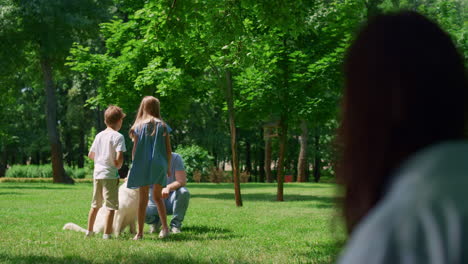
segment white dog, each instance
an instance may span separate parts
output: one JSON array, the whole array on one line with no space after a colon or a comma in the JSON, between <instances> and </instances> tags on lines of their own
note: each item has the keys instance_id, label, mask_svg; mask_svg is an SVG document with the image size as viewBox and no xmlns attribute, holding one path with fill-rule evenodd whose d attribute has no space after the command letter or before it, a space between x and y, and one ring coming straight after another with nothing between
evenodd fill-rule
<instances>
[{"instance_id":1,"label":"white dog","mask_svg":"<svg viewBox=\"0 0 468 264\"><path fill-rule=\"evenodd\" d=\"M130 233L135 234L136 232L136 226L138 205L139 197L139 189L131 189L127 188L127 180L119 188L118 198L119 200L119 209L115 212L113 224L113 232L115 237L122 233L128 225L130 229ZM95 223L93 229L94 232L99 232L103 233L105 226L105 221L107 213L107 208L104 206L99 209L97 214ZM86 229L81 227L76 224L72 223L68 223L64 225L63 230L71 230L85 233Z\"/></svg>"}]
</instances>

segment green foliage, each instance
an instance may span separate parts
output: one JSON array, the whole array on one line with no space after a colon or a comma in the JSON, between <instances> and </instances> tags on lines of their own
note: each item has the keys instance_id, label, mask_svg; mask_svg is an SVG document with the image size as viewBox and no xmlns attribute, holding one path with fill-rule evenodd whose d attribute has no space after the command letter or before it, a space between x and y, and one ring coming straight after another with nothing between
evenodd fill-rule
<instances>
[{"instance_id":1,"label":"green foliage","mask_svg":"<svg viewBox=\"0 0 468 264\"><path fill-rule=\"evenodd\" d=\"M464 57L468 56L467 6L463 0L340 0L320 1L308 0L288 1L268 0L172 1L116 0L112 1L76 0L69 1L51 0L32 0L24 1L0 0L0 92L2 92L0 124L0 151L9 154L5 161L0 159L0 167L30 161L35 164L49 163L44 108L45 98L39 62L46 59L51 61L57 94L58 127L61 137L64 157L70 166L85 166L87 175L92 174L93 163L84 158L96 133L102 129L102 111L109 103L121 106L128 115L123 124L122 133L126 136L142 96L153 95L160 99L162 116L174 129L171 140L174 147L198 145L212 157L212 164L221 163L230 159L229 129L224 90L226 86L225 72L232 73L235 116L239 142L239 161L245 168L247 141L251 147L250 158L253 164L254 173L258 173L265 141L260 132L264 124L273 123L284 117L288 127L288 143L286 161L288 173L294 173L299 147L297 137L300 133L300 122L305 119L309 128L309 164L316 155L322 157L327 164L335 156L331 144L335 131L343 83L341 70L345 52L358 27L370 16L386 11L402 9L418 10L439 23L452 36ZM277 138L273 138L273 160L277 159ZM317 133L320 137L318 149L311 142ZM131 160L129 150L124 159Z\"/></svg>"},{"instance_id":2,"label":"green foliage","mask_svg":"<svg viewBox=\"0 0 468 264\"><path fill-rule=\"evenodd\" d=\"M196 145L192 145L188 146L180 146L176 149L176 153L180 154L184 162L185 169L187 174L187 179L190 183L194 181L193 176L194 172L197 171L201 173L202 177L201 181L207 181L207 178L210 168L213 167L213 157L209 155L208 151L201 147Z\"/></svg>"},{"instance_id":3,"label":"green foliage","mask_svg":"<svg viewBox=\"0 0 468 264\"><path fill-rule=\"evenodd\" d=\"M86 170L87 169L81 168L74 168L66 166L65 165L65 170L68 175L71 175L72 178L79 179L83 179L87 176L89 176L89 175Z\"/></svg>"},{"instance_id":4,"label":"green foliage","mask_svg":"<svg viewBox=\"0 0 468 264\"><path fill-rule=\"evenodd\" d=\"M82 156L76 152L83 152L83 130L89 129L85 111L82 107L87 96L74 96L72 92L68 98L68 89L72 87L73 77L68 68L63 66L73 42L85 39L89 44L95 43L99 29L98 24L110 17L108 10L111 0L96 1L92 0L27 0L23 1L1 0L0 5L0 69L0 93L7 98L0 104L0 108L8 114L8 120L0 119L0 148L3 153L8 153L7 157L0 158L0 167L4 168L8 164L23 164L29 161L36 164L50 162L50 142L59 143L65 150L58 149L51 154L60 161L64 155L68 163L82 165L82 161L74 162ZM46 129L44 110L46 108L51 122ZM67 104L72 102L77 104L68 108ZM87 94L81 88L81 95ZM48 92L44 94L44 86ZM81 85L83 82L75 81ZM66 141L62 145L61 140Z\"/></svg>"},{"instance_id":5,"label":"green foliage","mask_svg":"<svg viewBox=\"0 0 468 264\"><path fill-rule=\"evenodd\" d=\"M411 9L416 10L430 18L439 24L445 31L449 33L462 55L468 60L468 5L466 1L462 0L399 0L398 5L395 5L393 9ZM386 10L393 10L386 4Z\"/></svg>"},{"instance_id":6,"label":"green foliage","mask_svg":"<svg viewBox=\"0 0 468 264\"><path fill-rule=\"evenodd\" d=\"M6 177L11 178L52 178L52 166L49 164L45 165L14 165L9 168L6 172ZM66 174L76 179L82 179L86 177L86 170L82 168L75 168L64 166Z\"/></svg>"},{"instance_id":7,"label":"green foliage","mask_svg":"<svg viewBox=\"0 0 468 264\"><path fill-rule=\"evenodd\" d=\"M53 178L9 178L4 177L0 178L0 183L53 183ZM74 178L75 183L93 183L93 179L91 178L84 178L80 179Z\"/></svg>"},{"instance_id":8,"label":"green foliage","mask_svg":"<svg viewBox=\"0 0 468 264\"><path fill-rule=\"evenodd\" d=\"M52 177L52 169L51 165L14 165L6 171L6 177L17 178L48 178Z\"/></svg>"}]
</instances>

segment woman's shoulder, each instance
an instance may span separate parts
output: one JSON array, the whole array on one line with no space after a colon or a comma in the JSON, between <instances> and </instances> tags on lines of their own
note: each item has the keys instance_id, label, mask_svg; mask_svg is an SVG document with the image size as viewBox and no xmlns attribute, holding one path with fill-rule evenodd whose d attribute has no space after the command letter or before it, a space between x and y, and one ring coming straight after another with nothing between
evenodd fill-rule
<instances>
[{"instance_id":1,"label":"woman's shoulder","mask_svg":"<svg viewBox=\"0 0 468 264\"><path fill-rule=\"evenodd\" d=\"M447 252L440 252L441 248L431 249L431 243L446 245L454 241L449 241L455 232L460 239L455 243L468 243L468 233L463 231L468 223L468 209L466 205L466 193L468 166L465 160L468 155L468 145L461 143L444 143L424 150L410 158L395 175L396 179L379 202L357 226L351 237L339 263L397 263L401 260L394 257L415 258L420 263L448 263L443 260L435 259L425 253L439 249L438 254L448 257ZM368 252L373 252L371 257Z\"/></svg>"},{"instance_id":2,"label":"woman's shoulder","mask_svg":"<svg viewBox=\"0 0 468 264\"><path fill-rule=\"evenodd\" d=\"M468 234L465 229L468 211L462 200L437 192L428 192L429 196L424 196L408 194L403 197L398 197L402 193L393 193L377 205L359 224L353 232L342 254L338 263L448 263L459 253L454 250L446 251L442 245L449 245L453 248L461 249L468 241ZM454 235L459 239L453 241ZM437 258L436 256L445 258L443 259Z\"/></svg>"}]
</instances>

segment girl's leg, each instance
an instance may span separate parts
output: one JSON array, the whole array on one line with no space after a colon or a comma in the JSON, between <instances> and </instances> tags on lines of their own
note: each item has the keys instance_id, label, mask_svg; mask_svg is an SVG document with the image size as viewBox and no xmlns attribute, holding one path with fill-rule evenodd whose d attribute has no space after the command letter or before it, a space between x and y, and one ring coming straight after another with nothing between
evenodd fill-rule
<instances>
[{"instance_id":1,"label":"girl's leg","mask_svg":"<svg viewBox=\"0 0 468 264\"><path fill-rule=\"evenodd\" d=\"M158 184L155 184L153 188L153 196L155 203L156 203L158 212L162 227L162 231L166 233L168 235L169 231L167 223L167 217L165 204L164 202L161 194L162 190L162 186Z\"/></svg>"},{"instance_id":2,"label":"girl's leg","mask_svg":"<svg viewBox=\"0 0 468 264\"><path fill-rule=\"evenodd\" d=\"M144 186L139 188L139 196L138 217L138 230L136 236L134 237L135 241L137 239L141 239L143 236L144 222L145 224L146 208L148 203L149 195L148 197L149 191L149 186Z\"/></svg>"}]
</instances>

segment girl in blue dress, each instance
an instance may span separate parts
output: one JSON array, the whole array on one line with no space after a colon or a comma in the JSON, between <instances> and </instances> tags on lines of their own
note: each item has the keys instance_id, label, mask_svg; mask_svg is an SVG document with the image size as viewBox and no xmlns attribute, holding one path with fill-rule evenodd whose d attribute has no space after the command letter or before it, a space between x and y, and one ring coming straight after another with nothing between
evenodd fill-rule
<instances>
[{"instance_id":1,"label":"girl in blue dress","mask_svg":"<svg viewBox=\"0 0 468 264\"><path fill-rule=\"evenodd\" d=\"M160 112L160 104L157 98L150 96L145 96L140 105L135 122L130 130L130 136L134 142L132 153L132 166L128 177L127 188L139 188L138 228L138 232L134 238L134 240L142 239L146 209L149 197L149 187L153 184L153 195L160 217L162 228L159 237L164 238L169 235L169 231L166 216L166 208L161 196L162 188L166 186L166 181L167 175L170 175L171 149L169 134L172 129L161 119Z\"/></svg>"}]
</instances>

